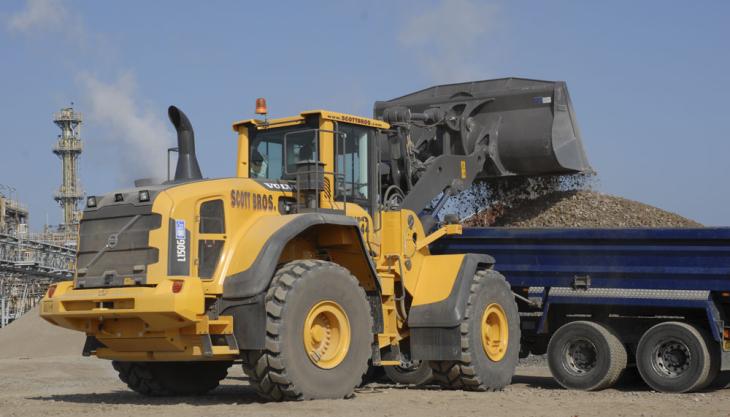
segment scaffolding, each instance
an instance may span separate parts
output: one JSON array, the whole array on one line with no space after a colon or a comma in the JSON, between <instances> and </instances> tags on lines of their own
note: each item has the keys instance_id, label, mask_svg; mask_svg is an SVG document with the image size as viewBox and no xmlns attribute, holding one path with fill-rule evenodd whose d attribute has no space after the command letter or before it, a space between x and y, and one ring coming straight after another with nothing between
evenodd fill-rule
<instances>
[{"instance_id":1,"label":"scaffolding","mask_svg":"<svg viewBox=\"0 0 730 417\"><path fill-rule=\"evenodd\" d=\"M27 232L27 224L21 224L15 230L5 227L4 232L0 233L0 327L3 327L35 306L51 282L71 279L73 274L76 250L75 242L66 240L66 233L54 233L32 234Z\"/></svg>"}]
</instances>

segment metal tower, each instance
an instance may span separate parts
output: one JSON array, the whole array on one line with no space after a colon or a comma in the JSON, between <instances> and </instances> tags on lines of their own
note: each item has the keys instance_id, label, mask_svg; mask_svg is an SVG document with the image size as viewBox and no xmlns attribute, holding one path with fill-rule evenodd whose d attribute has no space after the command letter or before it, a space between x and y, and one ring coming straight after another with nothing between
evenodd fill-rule
<instances>
[{"instance_id":1,"label":"metal tower","mask_svg":"<svg viewBox=\"0 0 730 417\"><path fill-rule=\"evenodd\" d=\"M74 111L72 107L62 108L60 112L54 114L54 123L61 129L61 133L58 137L58 141L53 149L53 153L59 156L62 162L62 184L59 191L55 193L54 198L62 207L64 214L64 222L63 227L65 231L75 233L79 219L78 204L84 197L78 178L78 158L82 151L82 143L80 137L80 126L82 122L82 117L80 113Z\"/></svg>"}]
</instances>

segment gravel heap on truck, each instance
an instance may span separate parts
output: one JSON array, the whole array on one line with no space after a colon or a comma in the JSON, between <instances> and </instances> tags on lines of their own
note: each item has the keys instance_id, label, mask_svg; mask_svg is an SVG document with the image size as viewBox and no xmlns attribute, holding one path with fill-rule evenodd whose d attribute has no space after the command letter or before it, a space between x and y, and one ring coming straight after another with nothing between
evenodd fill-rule
<instances>
[{"instance_id":1,"label":"gravel heap on truck","mask_svg":"<svg viewBox=\"0 0 730 417\"><path fill-rule=\"evenodd\" d=\"M530 228L556 227L581 228L682 228L703 227L700 223L650 205L627 199L597 192L591 189L596 179L590 176L579 176L575 177L553 177L526 179L510 179L487 184L470 196L467 204L472 204L476 209L485 207L462 222L468 227L507 227Z\"/></svg>"}]
</instances>

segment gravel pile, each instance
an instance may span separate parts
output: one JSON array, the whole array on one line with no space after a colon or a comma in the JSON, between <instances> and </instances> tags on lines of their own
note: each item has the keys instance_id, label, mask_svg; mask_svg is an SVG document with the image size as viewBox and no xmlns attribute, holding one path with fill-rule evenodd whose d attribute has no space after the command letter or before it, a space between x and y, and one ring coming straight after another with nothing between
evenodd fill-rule
<instances>
[{"instance_id":1,"label":"gravel pile","mask_svg":"<svg viewBox=\"0 0 730 417\"><path fill-rule=\"evenodd\" d=\"M515 201L511 205L497 204L466 220L465 225L475 227L494 226L531 228L536 227L616 228L661 227L675 227L680 228L703 227L699 223L670 212L638 202L589 190L571 190L569 191L555 191L532 198Z\"/></svg>"},{"instance_id":2,"label":"gravel pile","mask_svg":"<svg viewBox=\"0 0 730 417\"><path fill-rule=\"evenodd\" d=\"M7 326L7 327L0 329L0 359L17 358L37 358L70 355L80 355L85 342L85 333L73 331L50 324L41 318L37 306Z\"/></svg>"}]
</instances>

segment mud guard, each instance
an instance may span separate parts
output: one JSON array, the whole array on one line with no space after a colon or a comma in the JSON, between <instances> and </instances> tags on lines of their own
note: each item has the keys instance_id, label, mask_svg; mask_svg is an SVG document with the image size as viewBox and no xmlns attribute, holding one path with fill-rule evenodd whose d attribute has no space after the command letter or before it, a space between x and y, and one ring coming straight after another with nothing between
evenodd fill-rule
<instances>
[{"instance_id":1,"label":"mud guard","mask_svg":"<svg viewBox=\"0 0 730 417\"><path fill-rule=\"evenodd\" d=\"M411 358L419 360L461 360L461 344L460 325L465 313L473 277L478 270L490 268L496 261L489 255L468 253L464 255L460 268L449 295L446 299L435 303L413 306L409 312L408 323L410 330L410 336Z\"/></svg>"},{"instance_id":2,"label":"mud guard","mask_svg":"<svg viewBox=\"0 0 730 417\"><path fill-rule=\"evenodd\" d=\"M265 342L265 323L266 317L264 295L268 288L275 273L282 252L288 242L306 230L314 226L327 224L355 228L364 258L368 265L368 269L379 294L380 284L374 265L368 254L365 243L358 229L358 224L355 219L344 215L317 212L299 214L291 221L280 227L269 237L254 261L249 268L226 277L223 287L223 297L219 302L217 310L223 315L232 315L234 319L234 331L240 350L263 349ZM382 314L374 314L375 327L382 327Z\"/></svg>"}]
</instances>

